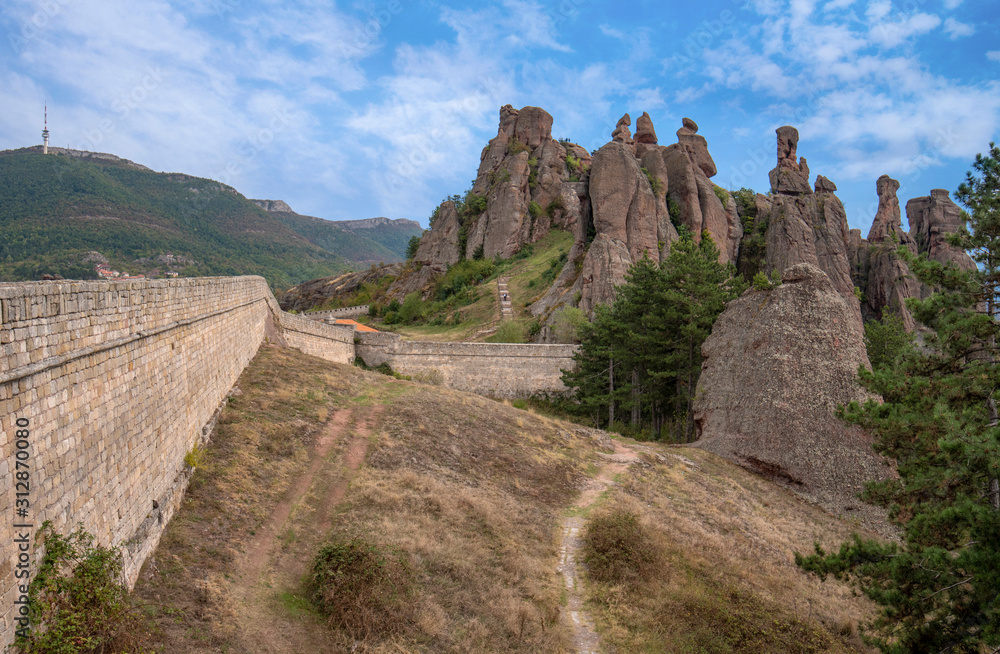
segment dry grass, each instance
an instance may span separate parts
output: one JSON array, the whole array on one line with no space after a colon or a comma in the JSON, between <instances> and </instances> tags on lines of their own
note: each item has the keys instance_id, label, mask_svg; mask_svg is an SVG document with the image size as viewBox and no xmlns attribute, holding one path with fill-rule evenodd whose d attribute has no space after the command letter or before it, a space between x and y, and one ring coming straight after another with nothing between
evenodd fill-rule
<instances>
[{"instance_id":1,"label":"dry grass","mask_svg":"<svg viewBox=\"0 0 1000 654\"><path fill-rule=\"evenodd\" d=\"M866 651L858 635L858 625L871 615L872 607L844 585L831 581L822 583L795 567L794 551L808 552L816 540L828 547L840 542L857 528L805 503L786 491L707 452L691 448L647 446L649 452L644 465L631 467L605 501L636 514L667 561L637 586L592 582L590 603L605 641L623 652L823 652Z\"/></svg>"},{"instance_id":2,"label":"dry grass","mask_svg":"<svg viewBox=\"0 0 1000 654\"><path fill-rule=\"evenodd\" d=\"M595 449L590 436L492 401L452 391L418 387L394 401L381 426L383 432L369 453L368 466L356 477L349 495L339 509L342 526L409 555L417 579L414 603L418 611L405 639L366 644L365 651L490 652L562 652L569 646L568 634L559 622L560 589L556 575L556 541L560 512L573 498Z\"/></svg>"},{"instance_id":3,"label":"dry grass","mask_svg":"<svg viewBox=\"0 0 1000 654\"><path fill-rule=\"evenodd\" d=\"M590 430L475 396L331 364L288 350L265 347L240 379L241 394L226 408L185 501L141 575L136 594L155 609L163 634L161 652L265 652L338 651L378 654L412 652L487 653L572 651L571 635L559 616L564 591L556 572L560 523L601 460ZM625 584L593 583L588 602L606 644L621 652L861 652L855 627L872 609L845 586L808 577L793 565L793 551L810 551L814 540L833 547L853 529L774 485L702 450L633 444L644 452L643 463L629 468L593 513L621 508L634 514L657 553L657 565ZM361 539L397 556L407 570L407 601L412 608L391 630L351 629L330 620L310 603L309 568L323 544ZM261 577L247 580L239 571L249 545L299 479L318 464L314 444L337 423L343 431L310 487L276 531L280 552L269 554ZM368 444L364 465L352 476L343 472L350 442ZM245 636L248 622L266 625L263 635ZM329 489L343 483L347 492L331 502Z\"/></svg>"},{"instance_id":4,"label":"dry grass","mask_svg":"<svg viewBox=\"0 0 1000 654\"><path fill-rule=\"evenodd\" d=\"M152 609L162 631L160 652L234 651L236 607L232 595L233 563L305 466L311 446L329 413L360 393L366 384L364 373L348 367L334 368L325 362L284 349L264 347L236 384L239 391L229 400L191 482L183 504L163 534L159 547L143 567L134 594Z\"/></svg>"},{"instance_id":5,"label":"dry grass","mask_svg":"<svg viewBox=\"0 0 1000 654\"><path fill-rule=\"evenodd\" d=\"M243 392L227 406L184 503L143 572L136 592L145 603L155 607L163 633L161 652L296 652L309 645L323 651L403 652L561 652L567 649L568 635L559 622L560 591L556 571L556 541L561 511L571 501L590 466L595 446L586 430L537 417L491 400L329 364L289 350L264 348L238 383ZM403 557L413 581L406 601L416 609L394 630L373 629L370 622L330 621L309 603L308 567L324 543L358 537ZM278 532L284 560L265 564L263 595L258 581L241 577L238 560L296 479L309 467L312 446L326 419L345 411L371 422L367 458L338 507L319 507L322 494L312 489ZM267 646L241 635L248 620L268 622L270 633ZM332 513L333 533L314 533L315 515L322 509ZM302 573L289 579L280 577L290 558L298 559ZM299 642L280 643L285 633L298 633ZM340 465L336 451L328 460L328 469ZM258 606L245 606L247 597L260 600Z\"/></svg>"}]
</instances>

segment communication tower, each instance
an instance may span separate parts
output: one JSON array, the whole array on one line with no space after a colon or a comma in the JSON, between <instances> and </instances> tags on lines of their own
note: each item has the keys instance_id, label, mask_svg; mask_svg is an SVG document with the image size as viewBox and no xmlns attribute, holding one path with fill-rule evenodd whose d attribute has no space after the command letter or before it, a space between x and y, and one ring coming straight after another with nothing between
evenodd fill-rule
<instances>
[{"instance_id":1,"label":"communication tower","mask_svg":"<svg viewBox=\"0 0 1000 654\"><path fill-rule=\"evenodd\" d=\"M43 154L48 154L49 132L47 125L47 105L45 106L44 125L42 134L43 138Z\"/></svg>"}]
</instances>

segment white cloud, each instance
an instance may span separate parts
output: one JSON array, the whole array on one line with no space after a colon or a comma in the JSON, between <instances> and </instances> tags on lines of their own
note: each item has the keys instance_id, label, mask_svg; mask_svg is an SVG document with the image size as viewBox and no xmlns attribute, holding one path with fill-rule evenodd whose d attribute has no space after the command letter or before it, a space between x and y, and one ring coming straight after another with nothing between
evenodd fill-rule
<instances>
[{"instance_id":1,"label":"white cloud","mask_svg":"<svg viewBox=\"0 0 1000 654\"><path fill-rule=\"evenodd\" d=\"M944 0L944 5L946 9L951 10L956 8L962 4L963 0Z\"/></svg>"},{"instance_id":2,"label":"white cloud","mask_svg":"<svg viewBox=\"0 0 1000 654\"><path fill-rule=\"evenodd\" d=\"M990 51L986 53L987 58L992 61L1000 61L1000 51Z\"/></svg>"},{"instance_id":3,"label":"white cloud","mask_svg":"<svg viewBox=\"0 0 1000 654\"><path fill-rule=\"evenodd\" d=\"M944 29L951 39L954 40L958 38L970 36L975 33L975 26L966 23L962 23L950 17L944 21Z\"/></svg>"},{"instance_id":4,"label":"white cloud","mask_svg":"<svg viewBox=\"0 0 1000 654\"><path fill-rule=\"evenodd\" d=\"M892 48L898 46L912 37L927 33L938 27L941 23L941 19L935 15L924 13L920 13L910 16L906 16L898 20L892 20L892 16L884 15L877 19L873 19L874 23L869 30L869 37L875 42L887 48Z\"/></svg>"}]
</instances>

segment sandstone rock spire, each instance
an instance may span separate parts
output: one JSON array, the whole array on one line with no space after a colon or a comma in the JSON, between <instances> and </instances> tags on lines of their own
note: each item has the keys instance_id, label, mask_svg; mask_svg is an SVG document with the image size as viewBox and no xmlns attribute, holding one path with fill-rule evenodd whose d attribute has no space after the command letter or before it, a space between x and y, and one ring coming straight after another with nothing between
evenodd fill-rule
<instances>
[{"instance_id":1,"label":"sandstone rock spire","mask_svg":"<svg viewBox=\"0 0 1000 654\"><path fill-rule=\"evenodd\" d=\"M778 166L769 173L772 191L789 195L808 194L812 192L809 182L809 170L805 158L797 159L797 146L799 139L798 131L794 127L784 126L776 130L778 141L777 146Z\"/></svg>"}]
</instances>

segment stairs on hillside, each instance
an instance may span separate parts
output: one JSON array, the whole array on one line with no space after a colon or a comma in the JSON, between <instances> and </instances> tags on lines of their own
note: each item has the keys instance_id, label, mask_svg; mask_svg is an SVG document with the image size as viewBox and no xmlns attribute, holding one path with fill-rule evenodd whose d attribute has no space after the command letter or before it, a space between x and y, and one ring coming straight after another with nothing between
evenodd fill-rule
<instances>
[{"instance_id":1,"label":"stairs on hillside","mask_svg":"<svg viewBox=\"0 0 1000 654\"><path fill-rule=\"evenodd\" d=\"M502 277L497 279L498 287L498 295L501 311L501 318L504 320L513 319L514 313L512 301L508 290L507 279Z\"/></svg>"}]
</instances>

